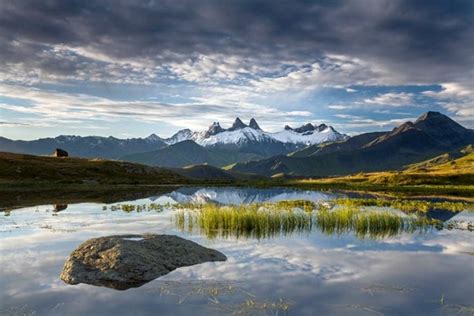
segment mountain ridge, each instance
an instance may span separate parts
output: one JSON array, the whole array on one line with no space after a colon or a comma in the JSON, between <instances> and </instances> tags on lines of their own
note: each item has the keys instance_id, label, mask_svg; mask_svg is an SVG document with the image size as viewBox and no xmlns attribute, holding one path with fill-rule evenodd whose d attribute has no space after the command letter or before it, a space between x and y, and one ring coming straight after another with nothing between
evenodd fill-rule
<instances>
[{"instance_id":1,"label":"mountain ridge","mask_svg":"<svg viewBox=\"0 0 474 316\"><path fill-rule=\"evenodd\" d=\"M338 132L331 126L325 124L315 125L308 123L294 129L286 125L282 131L272 133L263 131L255 119L251 118L248 125L243 123L241 119L237 117L230 128L226 129L221 127L220 122L214 122L207 130L198 132L185 129L179 131L169 138L163 140L169 145L185 140L191 139L203 146L212 146L234 144L239 142L242 143L255 141L264 142L279 142L289 144L296 146L301 146L331 141L347 140L348 136Z\"/></svg>"},{"instance_id":2,"label":"mountain ridge","mask_svg":"<svg viewBox=\"0 0 474 316\"><path fill-rule=\"evenodd\" d=\"M414 122L407 122L395 128L389 132L361 134L342 142L330 144L314 148L308 155L296 152L293 156L278 156L258 161L237 164L233 166L232 170L249 173L255 173L267 176L271 176L280 173L298 176L335 176L361 172L369 172L399 169L406 165L431 158L444 152L457 149L474 143L474 131L463 127L448 117L438 112L427 112Z\"/></svg>"}]
</instances>

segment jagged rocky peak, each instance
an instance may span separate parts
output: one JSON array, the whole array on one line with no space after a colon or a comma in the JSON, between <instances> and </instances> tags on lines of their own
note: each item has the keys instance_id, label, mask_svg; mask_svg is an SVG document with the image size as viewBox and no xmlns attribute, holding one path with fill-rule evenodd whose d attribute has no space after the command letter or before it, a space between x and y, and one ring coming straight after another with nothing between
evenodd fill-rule
<instances>
[{"instance_id":1,"label":"jagged rocky peak","mask_svg":"<svg viewBox=\"0 0 474 316\"><path fill-rule=\"evenodd\" d=\"M308 124L305 124L300 127L294 129L295 132L300 133L304 133L306 132L315 130L315 126L310 123L306 123Z\"/></svg>"},{"instance_id":2,"label":"jagged rocky peak","mask_svg":"<svg viewBox=\"0 0 474 316\"><path fill-rule=\"evenodd\" d=\"M288 130L286 131L290 130L293 130L289 125L285 125L284 130Z\"/></svg>"},{"instance_id":3,"label":"jagged rocky peak","mask_svg":"<svg viewBox=\"0 0 474 316\"><path fill-rule=\"evenodd\" d=\"M257 130L261 130L260 126L258 124L254 118L251 118L251 119L248 126L253 129Z\"/></svg>"},{"instance_id":4,"label":"jagged rocky peak","mask_svg":"<svg viewBox=\"0 0 474 316\"><path fill-rule=\"evenodd\" d=\"M232 131L245 128L245 127L249 127L243 123L239 117L237 117L234 122L232 126L227 130Z\"/></svg>"},{"instance_id":5,"label":"jagged rocky peak","mask_svg":"<svg viewBox=\"0 0 474 316\"><path fill-rule=\"evenodd\" d=\"M323 123L316 127L316 129L320 132L327 129L328 127L327 125Z\"/></svg>"},{"instance_id":6,"label":"jagged rocky peak","mask_svg":"<svg viewBox=\"0 0 474 316\"><path fill-rule=\"evenodd\" d=\"M221 127L219 122L214 122L212 125L211 124L205 134L205 137L209 137L213 135L215 135L224 131L226 131Z\"/></svg>"}]
</instances>

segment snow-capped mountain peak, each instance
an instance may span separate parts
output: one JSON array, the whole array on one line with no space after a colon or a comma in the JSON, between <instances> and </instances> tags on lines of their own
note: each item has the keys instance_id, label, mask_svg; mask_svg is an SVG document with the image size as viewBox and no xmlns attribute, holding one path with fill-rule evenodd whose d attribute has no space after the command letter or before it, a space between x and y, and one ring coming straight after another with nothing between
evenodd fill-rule
<instances>
[{"instance_id":1,"label":"snow-capped mountain peak","mask_svg":"<svg viewBox=\"0 0 474 316\"><path fill-rule=\"evenodd\" d=\"M228 131L232 131L245 128L248 127L247 125L243 123L239 117L237 117L234 122L232 126L228 130Z\"/></svg>"},{"instance_id":2,"label":"snow-capped mountain peak","mask_svg":"<svg viewBox=\"0 0 474 316\"><path fill-rule=\"evenodd\" d=\"M212 146L220 144L226 144L241 145L247 143L277 142L271 137L261 130L254 129L247 126L242 128L236 129L231 128L215 135L209 137L197 138L193 140L203 146Z\"/></svg>"},{"instance_id":3,"label":"snow-capped mountain peak","mask_svg":"<svg viewBox=\"0 0 474 316\"><path fill-rule=\"evenodd\" d=\"M260 127L256 120L252 118L247 126L240 118L236 118L231 127L227 129L222 128L218 122L214 122L207 130L199 132L194 132L188 129L181 130L171 137L164 140L169 145L186 140L192 140L203 146L215 146L220 144L225 145L231 144L234 145L239 145L251 143L279 143L299 145L311 145L331 141L338 141L346 139L347 136L339 133L330 126L324 124L316 125L308 123L296 128L286 125L282 131L274 133L265 132Z\"/></svg>"},{"instance_id":4,"label":"snow-capped mountain peak","mask_svg":"<svg viewBox=\"0 0 474 316\"><path fill-rule=\"evenodd\" d=\"M225 130L221 127L219 122L214 122L208 129L205 134L205 137L209 137L215 135L224 131Z\"/></svg>"},{"instance_id":5,"label":"snow-capped mountain peak","mask_svg":"<svg viewBox=\"0 0 474 316\"><path fill-rule=\"evenodd\" d=\"M168 138L163 140L166 144L170 145L187 140L188 140L192 139L194 132L189 129L184 129L179 131L172 136Z\"/></svg>"},{"instance_id":6,"label":"snow-capped mountain peak","mask_svg":"<svg viewBox=\"0 0 474 316\"><path fill-rule=\"evenodd\" d=\"M153 133L154 134L152 134L145 138L148 141L153 142L162 141L162 139L157 135Z\"/></svg>"},{"instance_id":7,"label":"snow-capped mountain peak","mask_svg":"<svg viewBox=\"0 0 474 316\"><path fill-rule=\"evenodd\" d=\"M346 140L348 136L338 132L332 127L325 124L315 125L308 123L294 129L287 125L285 127L283 131L278 132L269 134L274 138L284 143L288 143L306 145L312 145L327 142Z\"/></svg>"}]
</instances>

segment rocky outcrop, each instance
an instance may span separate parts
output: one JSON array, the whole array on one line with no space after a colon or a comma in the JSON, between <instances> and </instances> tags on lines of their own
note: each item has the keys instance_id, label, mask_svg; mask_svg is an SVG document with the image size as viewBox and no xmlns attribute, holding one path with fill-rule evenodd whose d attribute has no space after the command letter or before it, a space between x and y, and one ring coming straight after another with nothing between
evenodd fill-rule
<instances>
[{"instance_id":1,"label":"rocky outcrop","mask_svg":"<svg viewBox=\"0 0 474 316\"><path fill-rule=\"evenodd\" d=\"M223 261L227 259L225 255L215 250L203 247L196 243L173 235L119 235L89 239L71 253L65 264L60 276L63 281L69 284L76 284L83 283L123 290L133 287L138 287L156 278L164 275L180 267L189 266L206 262Z\"/></svg>"}]
</instances>

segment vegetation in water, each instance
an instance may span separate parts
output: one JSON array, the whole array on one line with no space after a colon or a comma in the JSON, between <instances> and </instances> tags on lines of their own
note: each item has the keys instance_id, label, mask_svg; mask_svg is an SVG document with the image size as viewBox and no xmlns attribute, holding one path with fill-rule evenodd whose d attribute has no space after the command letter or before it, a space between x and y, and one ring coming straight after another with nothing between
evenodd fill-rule
<instances>
[{"instance_id":1,"label":"vegetation in water","mask_svg":"<svg viewBox=\"0 0 474 316\"><path fill-rule=\"evenodd\" d=\"M184 231L192 231L196 229L209 238L221 237L250 238L267 238L280 235L309 232L316 229L327 234L345 234L353 232L360 238L383 238L396 235L405 232L425 231L434 227L439 229L443 228L443 223L425 216L408 215L404 216L387 210L381 209L367 210L364 206L380 206L369 202L357 200L353 203L348 199L317 204L310 201L285 201L273 203L258 203L243 205L191 204L180 204L173 206L176 211L175 220L177 227ZM406 206L407 211L413 209ZM387 206L380 202L383 207ZM457 205L455 209L461 206Z\"/></svg>"},{"instance_id":2,"label":"vegetation in water","mask_svg":"<svg viewBox=\"0 0 474 316\"><path fill-rule=\"evenodd\" d=\"M406 217L387 211L378 212L374 211L363 211L355 208L343 207L335 210L323 209L316 213L316 219L315 223L317 228L324 233L332 235L333 234L341 235L353 232L360 238L383 238L393 236L405 232L414 232L418 230L425 230L431 228L433 225L438 224L438 221L416 216Z\"/></svg>"},{"instance_id":3,"label":"vegetation in water","mask_svg":"<svg viewBox=\"0 0 474 316\"><path fill-rule=\"evenodd\" d=\"M200 205L193 205L190 209L189 205L179 209L176 215L176 223L179 228L183 230L191 231L196 227L209 238L234 236L238 238L242 237L259 239L271 237L276 235L310 231L312 226L312 218L311 214L303 211L294 210L282 211L276 208L266 208L260 204L221 206L214 204L204 204Z\"/></svg>"},{"instance_id":4,"label":"vegetation in water","mask_svg":"<svg viewBox=\"0 0 474 316\"><path fill-rule=\"evenodd\" d=\"M446 201L440 202L436 202L424 200L391 199L361 198L343 198L339 199L336 199L330 202L337 205L355 208L374 206L372 207L387 207L397 209L409 213L416 213L418 212L425 213L431 210L441 210L454 212L469 211L474 211L474 203L458 202L450 202Z\"/></svg>"}]
</instances>

